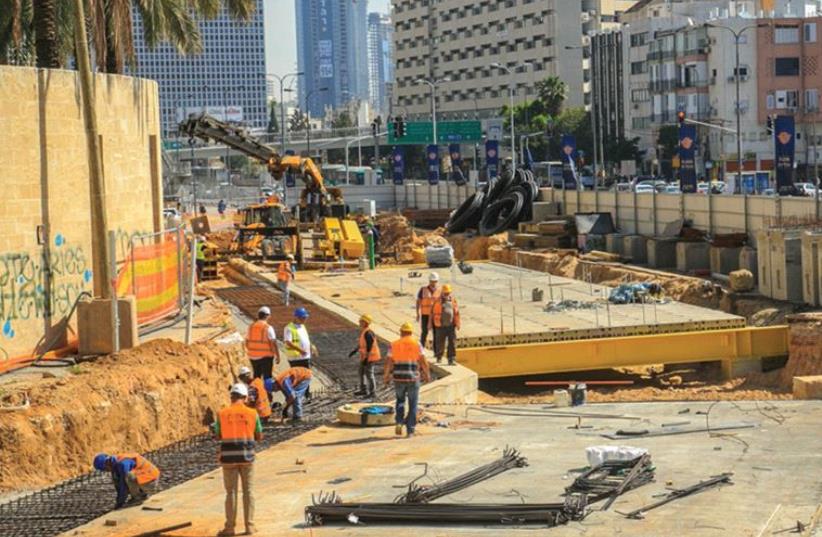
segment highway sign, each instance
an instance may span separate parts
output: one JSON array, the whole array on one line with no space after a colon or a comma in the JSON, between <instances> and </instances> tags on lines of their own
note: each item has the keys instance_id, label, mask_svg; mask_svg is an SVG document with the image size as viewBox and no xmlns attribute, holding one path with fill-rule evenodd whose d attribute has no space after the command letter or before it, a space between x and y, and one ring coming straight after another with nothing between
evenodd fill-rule
<instances>
[{"instance_id":1,"label":"highway sign","mask_svg":"<svg viewBox=\"0 0 822 537\"><path fill-rule=\"evenodd\" d=\"M437 136L440 144L466 142L478 142L482 140L482 129L480 121L442 121L437 123ZM433 123L428 121L405 121L406 136L396 139L394 135L393 123L388 123L388 143L394 145L427 145L433 142Z\"/></svg>"}]
</instances>

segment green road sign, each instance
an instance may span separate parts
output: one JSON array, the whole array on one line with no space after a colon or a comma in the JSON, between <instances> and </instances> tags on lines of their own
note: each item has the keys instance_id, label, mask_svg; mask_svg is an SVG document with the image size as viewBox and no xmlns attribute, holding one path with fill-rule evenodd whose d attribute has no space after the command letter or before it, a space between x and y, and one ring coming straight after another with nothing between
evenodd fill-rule
<instances>
[{"instance_id":1,"label":"green road sign","mask_svg":"<svg viewBox=\"0 0 822 537\"><path fill-rule=\"evenodd\" d=\"M163 143L164 149L168 150L179 149L183 147L182 143L179 141L173 140L171 141L163 141Z\"/></svg>"},{"instance_id":2,"label":"green road sign","mask_svg":"<svg viewBox=\"0 0 822 537\"><path fill-rule=\"evenodd\" d=\"M437 135L439 144L467 142L478 142L482 140L482 129L480 121L442 121L437 123ZM433 135L433 127L432 122L422 121L405 121L406 135L401 138L394 138L393 123L388 123L387 129L388 135L388 143L395 145L427 145L432 143Z\"/></svg>"}]
</instances>

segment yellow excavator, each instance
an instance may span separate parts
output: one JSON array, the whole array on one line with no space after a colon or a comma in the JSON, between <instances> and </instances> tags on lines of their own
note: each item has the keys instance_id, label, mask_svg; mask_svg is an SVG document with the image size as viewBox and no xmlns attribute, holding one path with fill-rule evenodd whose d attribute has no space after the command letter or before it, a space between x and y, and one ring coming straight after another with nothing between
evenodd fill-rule
<instances>
[{"instance_id":1,"label":"yellow excavator","mask_svg":"<svg viewBox=\"0 0 822 537\"><path fill-rule=\"evenodd\" d=\"M246 133L243 129L223 122L206 114L193 114L178 127L181 133L190 137L224 144L250 157L265 163L273 179L280 181L286 172L296 173L305 184L301 197L303 203L310 198L319 200L319 205L312 208L311 221L302 223L281 202L277 196L271 196L265 202L238 209L239 217L235 225L238 233L230 249L248 257L262 257L266 259L282 259L291 253L301 264L359 259L365 252L365 243L356 221L346 218L346 208L339 189L326 189L321 172L312 159L293 155L282 155Z\"/></svg>"}]
</instances>

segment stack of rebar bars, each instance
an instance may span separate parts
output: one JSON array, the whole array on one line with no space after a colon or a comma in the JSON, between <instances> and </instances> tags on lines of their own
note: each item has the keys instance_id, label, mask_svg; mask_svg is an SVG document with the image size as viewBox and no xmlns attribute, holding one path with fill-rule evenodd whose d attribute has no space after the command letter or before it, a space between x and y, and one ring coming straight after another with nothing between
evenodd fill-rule
<instances>
[{"instance_id":1,"label":"stack of rebar bars","mask_svg":"<svg viewBox=\"0 0 822 537\"><path fill-rule=\"evenodd\" d=\"M577 477L571 485L566 488L566 494L585 494L589 496L589 502L594 503L607 498L602 510L607 510L616 498L623 493L649 483L653 481L655 472L651 462L650 454L646 454L629 461L606 461L599 465L593 467Z\"/></svg>"}]
</instances>

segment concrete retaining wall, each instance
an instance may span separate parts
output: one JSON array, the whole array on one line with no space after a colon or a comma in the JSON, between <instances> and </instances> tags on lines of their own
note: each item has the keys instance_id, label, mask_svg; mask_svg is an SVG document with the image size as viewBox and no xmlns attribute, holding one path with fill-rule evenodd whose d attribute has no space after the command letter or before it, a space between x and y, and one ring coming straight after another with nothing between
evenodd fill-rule
<instances>
[{"instance_id":1,"label":"concrete retaining wall","mask_svg":"<svg viewBox=\"0 0 822 537\"><path fill-rule=\"evenodd\" d=\"M438 209L455 208L476 191L476 187L470 185L458 186L453 183L443 183L433 186L420 182L407 182L402 185L396 186L392 184L372 185L343 185L336 187L341 189L347 204L354 210L365 206L368 200L375 200L377 210L386 211L409 208L430 209ZM299 199L301 188L288 188L288 200Z\"/></svg>"},{"instance_id":2,"label":"concrete retaining wall","mask_svg":"<svg viewBox=\"0 0 822 537\"><path fill-rule=\"evenodd\" d=\"M92 290L89 167L86 136L77 72L0 65L0 137L3 147L0 157L3 193L0 197L0 360L31 354L43 336L60 344L65 342L67 332L60 322L81 292ZM118 233L118 256L123 258L131 234L158 231L162 224L162 192L157 82L122 76L95 75L96 103L103 161L109 227Z\"/></svg>"}]
</instances>

